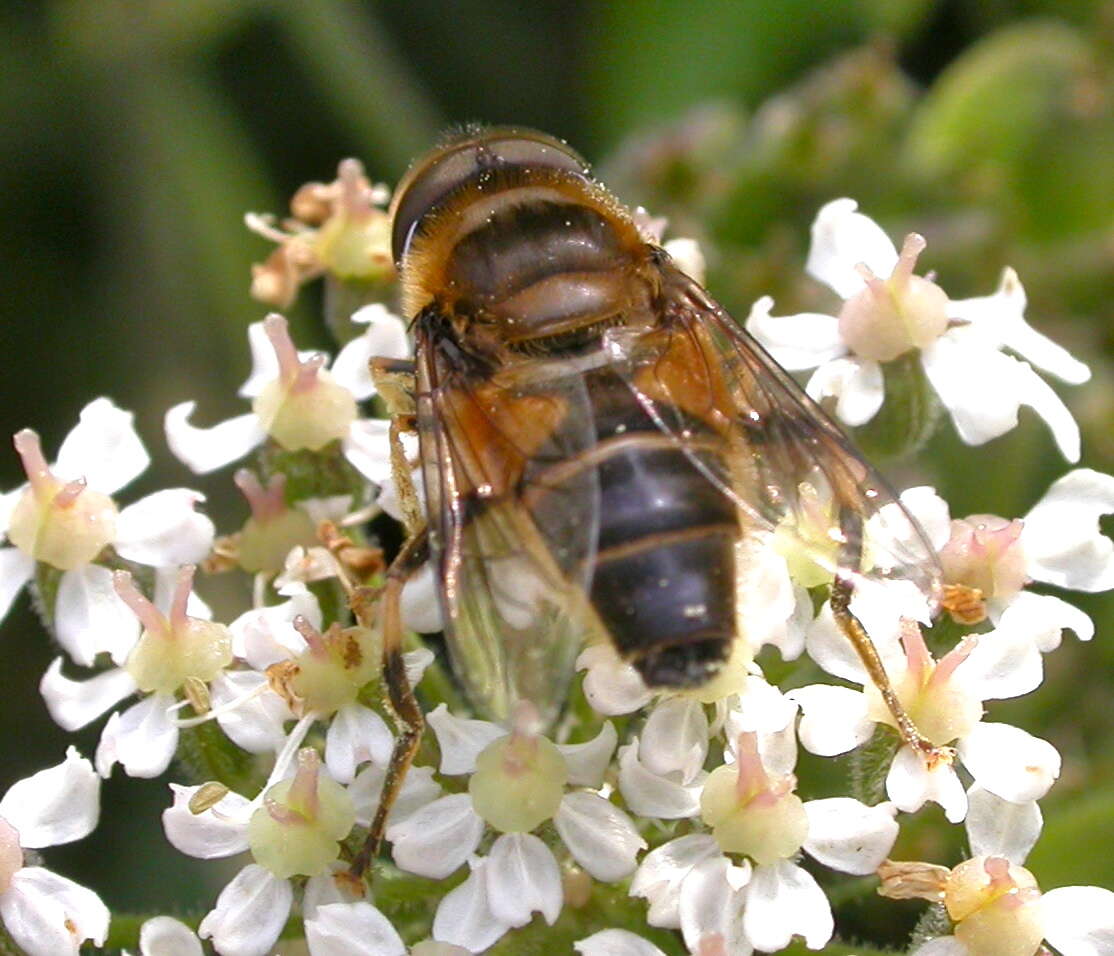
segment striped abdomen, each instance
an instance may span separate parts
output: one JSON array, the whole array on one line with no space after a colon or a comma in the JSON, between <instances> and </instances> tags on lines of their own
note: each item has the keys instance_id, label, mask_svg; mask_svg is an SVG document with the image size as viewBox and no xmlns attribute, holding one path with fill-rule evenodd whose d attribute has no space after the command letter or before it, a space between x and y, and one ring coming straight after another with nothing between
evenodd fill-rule
<instances>
[{"instance_id":1,"label":"striped abdomen","mask_svg":"<svg viewBox=\"0 0 1114 956\"><path fill-rule=\"evenodd\" d=\"M619 651L633 663L650 686L685 687L704 685L728 657L735 630L735 544L739 529L734 505L697 467L701 458L712 473L723 471L714 458L718 453L712 434L695 419L688 423L697 437L688 450L683 450L647 416L627 384L609 370L589 373L587 381L598 445L580 456L586 467L595 467L600 501L596 561L590 587L591 602ZM708 434L707 448L698 440L702 430Z\"/></svg>"}]
</instances>

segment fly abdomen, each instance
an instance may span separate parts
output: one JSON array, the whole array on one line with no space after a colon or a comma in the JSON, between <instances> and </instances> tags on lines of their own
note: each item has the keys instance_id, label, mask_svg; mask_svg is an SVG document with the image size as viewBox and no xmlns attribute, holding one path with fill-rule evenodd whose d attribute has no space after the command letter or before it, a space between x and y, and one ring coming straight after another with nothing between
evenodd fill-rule
<instances>
[{"instance_id":1,"label":"fly abdomen","mask_svg":"<svg viewBox=\"0 0 1114 956\"><path fill-rule=\"evenodd\" d=\"M707 473L722 471L712 459L721 453L706 426L696 420L688 421L693 438L683 449L650 419L627 384L609 372L588 376L599 444L594 451L600 500L596 563L590 595L598 615L621 653L633 663L650 686L671 687L699 686L707 682L728 656L735 631L735 543L739 532L734 503L708 479Z\"/></svg>"}]
</instances>

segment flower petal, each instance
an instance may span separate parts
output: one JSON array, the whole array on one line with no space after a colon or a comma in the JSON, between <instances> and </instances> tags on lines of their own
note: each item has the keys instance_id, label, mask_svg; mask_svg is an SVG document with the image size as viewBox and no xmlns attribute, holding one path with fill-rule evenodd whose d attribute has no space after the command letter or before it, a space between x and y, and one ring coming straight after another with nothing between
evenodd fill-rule
<instances>
[{"instance_id":1,"label":"flower petal","mask_svg":"<svg viewBox=\"0 0 1114 956\"><path fill-rule=\"evenodd\" d=\"M431 803L442 795L441 787L433 778L433 767L414 766L407 773L387 819L389 825L401 822L423 807ZM357 820L363 826L369 826L378 808L387 768L371 764L361 770L348 790L353 802Z\"/></svg>"},{"instance_id":2,"label":"flower petal","mask_svg":"<svg viewBox=\"0 0 1114 956\"><path fill-rule=\"evenodd\" d=\"M829 315L811 313L774 317L770 314L774 300L767 295L754 302L745 324L746 331L756 339L784 369L791 371L811 369L841 357L847 353L847 347L840 337L837 318Z\"/></svg>"},{"instance_id":3,"label":"flower petal","mask_svg":"<svg viewBox=\"0 0 1114 956\"><path fill-rule=\"evenodd\" d=\"M194 813L190 808L190 803L201 788L197 786L184 786L172 783L173 805L162 812L162 822L168 841L183 854L203 859L222 858L242 852L248 848L247 825L255 806L247 798L229 791L214 805L199 813Z\"/></svg>"},{"instance_id":4,"label":"flower petal","mask_svg":"<svg viewBox=\"0 0 1114 956\"><path fill-rule=\"evenodd\" d=\"M1114 893L1107 889L1089 886L1055 888L1045 893L1040 900L1043 927L1046 939L1064 956L1107 956L1114 951Z\"/></svg>"},{"instance_id":5,"label":"flower petal","mask_svg":"<svg viewBox=\"0 0 1114 956\"><path fill-rule=\"evenodd\" d=\"M179 488L163 490L147 496L122 510L117 517L116 551L125 559L142 564L160 567L199 563L212 549L215 532L213 522L205 515L195 510L195 505L205 500L203 495L193 490Z\"/></svg>"},{"instance_id":6,"label":"flower petal","mask_svg":"<svg viewBox=\"0 0 1114 956\"><path fill-rule=\"evenodd\" d=\"M436 735L441 755L440 772L451 775L472 773L476 768L476 757L493 741L507 735L507 729L488 721L456 717L449 712L446 705L442 703L426 716L426 720Z\"/></svg>"},{"instance_id":7,"label":"flower petal","mask_svg":"<svg viewBox=\"0 0 1114 956\"><path fill-rule=\"evenodd\" d=\"M6 616L15 598L34 574L35 562L33 558L17 548L0 548L0 621Z\"/></svg>"},{"instance_id":8,"label":"flower petal","mask_svg":"<svg viewBox=\"0 0 1114 956\"><path fill-rule=\"evenodd\" d=\"M725 856L720 855L696 865L681 885L679 910L682 935L691 953L712 952L730 953L734 956L747 956L752 950L743 937L742 913L746 895L744 891L752 872L749 864L744 868L734 867Z\"/></svg>"},{"instance_id":9,"label":"flower petal","mask_svg":"<svg viewBox=\"0 0 1114 956\"><path fill-rule=\"evenodd\" d=\"M616 882L635 871L637 852L647 846L628 816L607 800L596 794L582 791L569 793L562 799L554 819L556 829L572 855L588 873L603 883Z\"/></svg>"},{"instance_id":10,"label":"flower petal","mask_svg":"<svg viewBox=\"0 0 1114 956\"><path fill-rule=\"evenodd\" d=\"M174 698L157 692L119 714L113 713L104 729L95 755L96 768L102 777L108 777L118 761L129 776L147 778L158 776L168 768L177 748L179 731L172 715Z\"/></svg>"},{"instance_id":11,"label":"flower petal","mask_svg":"<svg viewBox=\"0 0 1114 956\"><path fill-rule=\"evenodd\" d=\"M132 612L117 595L112 582L112 571L98 565L86 565L62 574L55 604L55 633L59 643L76 663L90 667L99 653L108 652L116 664L122 664L138 639L140 632L139 623Z\"/></svg>"},{"instance_id":12,"label":"flower petal","mask_svg":"<svg viewBox=\"0 0 1114 956\"><path fill-rule=\"evenodd\" d=\"M284 723L295 718L284 700L271 689L266 675L254 670L226 670L217 675L210 684L211 703L220 727L233 743L251 753L260 754L279 751L286 740Z\"/></svg>"},{"instance_id":13,"label":"flower petal","mask_svg":"<svg viewBox=\"0 0 1114 956\"><path fill-rule=\"evenodd\" d=\"M99 816L100 780L89 761L81 756L74 747L69 747L63 763L18 781L11 786L0 801L0 815L18 831L21 847L36 849L68 843L83 838L95 829Z\"/></svg>"},{"instance_id":14,"label":"flower petal","mask_svg":"<svg viewBox=\"0 0 1114 956\"><path fill-rule=\"evenodd\" d=\"M857 211L858 205L854 199L840 198L829 202L821 208L811 227L811 245L805 269L810 275L829 286L843 299L851 298L865 287L864 279L855 268L860 263L866 264L878 278L889 278L898 260L897 250L881 228L872 219Z\"/></svg>"},{"instance_id":15,"label":"flower petal","mask_svg":"<svg viewBox=\"0 0 1114 956\"><path fill-rule=\"evenodd\" d=\"M1099 516L1114 513L1114 477L1089 469L1076 469L1056 481L1044 496L1025 517L1021 537L1027 561L1027 571L1033 578L1062 587L1091 592L1114 588L1114 542L1100 532Z\"/></svg>"},{"instance_id":16,"label":"flower petal","mask_svg":"<svg viewBox=\"0 0 1114 956\"><path fill-rule=\"evenodd\" d=\"M77 956L81 942L91 940L100 947L107 937L110 918L109 911L95 892L41 867L24 867L13 875L7 891L0 895L0 916L8 933L28 956Z\"/></svg>"},{"instance_id":17,"label":"flower petal","mask_svg":"<svg viewBox=\"0 0 1114 956\"><path fill-rule=\"evenodd\" d=\"M306 941L313 956L406 956L407 950L400 936L388 919L372 903L362 901L338 902L318 906L312 917L305 920Z\"/></svg>"},{"instance_id":18,"label":"flower petal","mask_svg":"<svg viewBox=\"0 0 1114 956\"><path fill-rule=\"evenodd\" d=\"M392 857L399 867L410 872L433 879L443 879L460 867L474 852L484 831L485 823L474 811L470 795L466 792L442 797L426 805L408 817L388 827L386 837L392 844Z\"/></svg>"},{"instance_id":19,"label":"flower petal","mask_svg":"<svg viewBox=\"0 0 1114 956\"><path fill-rule=\"evenodd\" d=\"M896 807L885 803L874 806L868 806L854 799L837 797L806 802L804 807L808 820L808 833L803 848L817 860L834 869L847 873L862 875L872 874L889 854L897 837L899 828L895 820Z\"/></svg>"},{"instance_id":20,"label":"flower petal","mask_svg":"<svg viewBox=\"0 0 1114 956\"><path fill-rule=\"evenodd\" d=\"M897 808L906 812L916 812L927 801L936 802L942 807L949 822L957 823L963 820L967 811L967 796L954 769L949 763L941 761L930 770L922 756L907 745L901 748L895 756L886 780L887 795Z\"/></svg>"},{"instance_id":21,"label":"flower petal","mask_svg":"<svg viewBox=\"0 0 1114 956\"><path fill-rule=\"evenodd\" d=\"M611 721L605 721L596 737L586 742L578 744L558 744L557 748L565 759L568 772L568 785L600 788L618 741L617 733Z\"/></svg>"},{"instance_id":22,"label":"flower petal","mask_svg":"<svg viewBox=\"0 0 1114 956\"><path fill-rule=\"evenodd\" d=\"M100 673L86 681L77 681L64 677L61 671L63 658L59 657L53 660L40 682L40 690L52 718L64 729L72 732L91 722L128 696L136 692L137 688L134 679L123 668L114 668Z\"/></svg>"},{"instance_id":23,"label":"flower petal","mask_svg":"<svg viewBox=\"0 0 1114 956\"><path fill-rule=\"evenodd\" d=\"M559 868L553 854L539 838L527 833L508 833L498 837L492 847L485 870L490 908L495 919L513 926L523 926L530 922L533 912L540 912L549 925L553 925L560 913L563 902L563 892Z\"/></svg>"},{"instance_id":24,"label":"flower petal","mask_svg":"<svg viewBox=\"0 0 1114 956\"><path fill-rule=\"evenodd\" d=\"M968 735L959 741L958 749L961 760L980 786L1003 799L1018 803L1040 799L1046 794L1059 775L1061 767L1061 756L1051 744L1020 729L1006 724L982 722L975 726Z\"/></svg>"},{"instance_id":25,"label":"flower petal","mask_svg":"<svg viewBox=\"0 0 1114 956\"><path fill-rule=\"evenodd\" d=\"M1016 427L1021 397L1018 393L1017 360L989 348L962 329L948 331L934 343L922 350L922 361L927 378L949 412L960 438L969 445L980 445Z\"/></svg>"},{"instance_id":26,"label":"flower petal","mask_svg":"<svg viewBox=\"0 0 1114 956\"><path fill-rule=\"evenodd\" d=\"M968 791L969 807L965 825L972 855L1004 857L1014 863L1021 864L1037 841L1043 824L1042 814L1036 802L1011 803L974 784Z\"/></svg>"},{"instance_id":27,"label":"flower petal","mask_svg":"<svg viewBox=\"0 0 1114 956\"><path fill-rule=\"evenodd\" d=\"M876 361L854 357L847 357L831 361L819 367L807 382L806 391L815 402L822 403L828 398L836 398L835 415L848 426L858 427L871 420L881 407L884 399L884 380L881 365Z\"/></svg>"},{"instance_id":28,"label":"flower petal","mask_svg":"<svg viewBox=\"0 0 1114 956\"><path fill-rule=\"evenodd\" d=\"M200 942L194 932L187 926L178 920L168 916L158 916L146 920L141 926L139 940L141 956L203 956L203 950Z\"/></svg>"},{"instance_id":29,"label":"flower petal","mask_svg":"<svg viewBox=\"0 0 1114 956\"><path fill-rule=\"evenodd\" d=\"M1072 384L1080 384L1090 379L1090 369L1071 355L1068 351L1029 325L1024 318L1027 299L1024 289L1015 271L1008 267L1003 270L998 290L989 296L949 301L948 318L969 322L997 345L1004 345L1038 367Z\"/></svg>"},{"instance_id":30,"label":"flower petal","mask_svg":"<svg viewBox=\"0 0 1114 956\"><path fill-rule=\"evenodd\" d=\"M589 703L598 713L608 716L614 716L632 712L642 708L654 697L633 665L621 660L613 648L602 644L585 648L577 658L576 669L587 671L583 679L583 690Z\"/></svg>"},{"instance_id":31,"label":"flower petal","mask_svg":"<svg viewBox=\"0 0 1114 956\"><path fill-rule=\"evenodd\" d=\"M1023 590L1011 600L1008 607L997 617L999 626L1014 626L1013 618L1025 622L1024 627L1030 634L1037 648L1046 654L1060 646L1064 629L1072 629L1080 641L1089 641L1094 637L1095 629L1091 618L1073 605L1057 597Z\"/></svg>"},{"instance_id":32,"label":"flower petal","mask_svg":"<svg viewBox=\"0 0 1114 956\"><path fill-rule=\"evenodd\" d=\"M391 477L392 469L390 458L389 431L389 421L385 419L357 419L352 424L347 435L343 441L343 452L347 460L369 481L381 486Z\"/></svg>"},{"instance_id":33,"label":"flower petal","mask_svg":"<svg viewBox=\"0 0 1114 956\"><path fill-rule=\"evenodd\" d=\"M582 956L666 956L659 948L647 940L627 930L621 929L606 929L598 932L574 943L573 949Z\"/></svg>"},{"instance_id":34,"label":"flower petal","mask_svg":"<svg viewBox=\"0 0 1114 956\"><path fill-rule=\"evenodd\" d=\"M630 745L619 748L619 788L631 811L639 816L678 819L696 816L699 812L699 803L704 774L686 783L653 774L639 759L639 745L636 737Z\"/></svg>"},{"instance_id":35,"label":"flower petal","mask_svg":"<svg viewBox=\"0 0 1114 956\"><path fill-rule=\"evenodd\" d=\"M473 953L483 953L511 928L509 924L497 920L490 907L485 869L489 862L478 858L471 861L472 871L466 880L443 897L434 916L432 931L434 939L458 945Z\"/></svg>"},{"instance_id":36,"label":"flower petal","mask_svg":"<svg viewBox=\"0 0 1114 956\"><path fill-rule=\"evenodd\" d=\"M861 692L840 686L817 684L790 690L786 696L800 704L802 716L798 730L802 745L810 752L822 756L833 756L847 752L869 740L874 730L874 723L868 716L867 697Z\"/></svg>"},{"instance_id":37,"label":"flower petal","mask_svg":"<svg viewBox=\"0 0 1114 956\"><path fill-rule=\"evenodd\" d=\"M348 389L361 401L375 395L376 389L370 373L370 360L376 357L402 359L411 355L404 322L379 302L364 306L352 314L351 321L370 326L363 334L348 342L341 350L331 366L332 375L339 384Z\"/></svg>"},{"instance_id":38,"label":"flower petal","mask_svg":"<svg viewBox=\"0 0 1114 956\"><path fill-rule=\"evenodd\" d=\"M322 618L318 601L309 591L302 591L281 604L251 610L239 616L229 625L234 655L243 659L255 670L264 671L271 665L295 656L305 649L305 639L293 628L292 621L302 615L317 629L321 628Z\"/></svg>"},{"instance_id":39,"label":"flower petal","mask_svg":"<svg viewBox=\"0 0 1114 956\"><path fill-rule=\"evenodd\" d=\"M421 633L433 633L443 629L443 620L438 591L438 584L431 561L426 563L408 579L404 585L400 600L400 613L404 626Z\"/></svg>"},{"instance_id":40,"label":"flower petal","mask_svg":"<svg viewBox=\"0 0 1114 956\"><path fill-rule=\"evenodd\" d=\"M389 761L394 741L391 733L380 716L361 704L353 703L342 708L334 715L326 734L325 762L330 774L338 783L348 784L353 781L358 765L369 760L384 766Z\"/></svg>"},{"instance_id":41,"label":"flower petal","mask_svg":"<svg viewBox=\"0 0 1114 956\"><path fill-rule=\"evenodd\" d=\"M166 412L164 424L167 443L175 456L197 474L206 474L241 458L265 440L266 433L255 414L250 413L232 418L210 428L197 428L189 422L197 403L190 401L174 406Z\"/></svg>"},{"instance_id":42,"label":"flower petal","mask_svg":"<svg viewBox=\"0 0 1114 956\"><path fill-rule=\"evenodd\" d=\"M116 407L110 399L102 397L87 404L80 414L79 422L62 442L53 471L62 480L85 479L89 488L110 496L139 476L149 465L150 459L134 427L134 415Z\"/></svg>"},{"instance_id":43,"label":"flower petal","mask_svg":"<svg viewBox=\"0 0 1114 956\"><path fill-rule=\"evenodd\" d=\"M289 915L293 899L293 891L288 880L278 878L257 864L249 864L243 868L222 891L213 910L206 915L199 926L198 935L204 939L211 939L216 950L224 956L264 956L277 939Z\"/></svg>"},{"instance_id":44,"label":"flower petal","mask_svg":"<svg viewBox=\"0 0 1114 956\"><path fill-rule=\"evenodd\" d=\"M640 738L639 757L645 767L659 777L676 773L683 782L689 782L702 769L708 748L709 726L703 705L698 701L684 697L670 697L657 704L648 716Z\"/></svg>"},{"instance_id":45,"label":"flower petal","mask_svg":"<svg viewBox=\"0 0 1114 956\"><path fill-rule=\"evenodd\" d=\"M648 899L649 905L647 920L649 925L666 928L680 928L680 894L682 883L698 863L721 856L717 843L710 834L695 833L672 840L654 849L644 857L631 882L629 895Z\"/></svg>"},{"instance_id":46,"label":"flower petal","mask_svg":"<svg viewBox=\"0 0 1114 956\"><path fill-rule=\"evenodd\" d=\"M812 875L787 859L774 864L755 867L746 891L746 904L743 916L743 927L748 941L757 949L767 952L774 952L787 947L794 935L803 936L809 949L822 949L830 939L834 930L834 922L828 901Z\"/></svg>"},{"instance_id":47,"label":"flower petal","mask_svg":"<svg viewBox=\"0 0 1114 956\"><path fill-rule=\"evenodd\" d=\"M977 635L974 648L956 669L955 680L979 700L1006 699L1026 694L1038 687L1043 679L1043 663L1037 640L1041 631L1032 629L1033 621L1012 616L1004 619L995 630Z\"/></svg>"}]
</instances>

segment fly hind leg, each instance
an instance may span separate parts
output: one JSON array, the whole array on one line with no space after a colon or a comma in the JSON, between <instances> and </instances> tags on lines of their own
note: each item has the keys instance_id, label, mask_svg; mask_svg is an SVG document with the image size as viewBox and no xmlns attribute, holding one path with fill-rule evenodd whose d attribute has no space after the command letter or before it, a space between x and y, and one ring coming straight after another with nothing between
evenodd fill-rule
<instances>
[{"instance_id":1,"label":"fly hind leg","mask_svg":"<svg viewBox=\"0 0 1114 956\"><path fill-rule=\"evenodd\" d=\"M423 531L408 540L387 571L385 584L379 596L382 619L382 671L390 708L395 718L397 736L386 773L378 806L363 847L351 864L350 873L361 878L373 859L379 855L388 817L419 747L425 724L422 712L406 674L402 648L403 631L400 612L400 598L405 583L428 558L427 534Z\"/></svg>"},{"instance_id":2,"label":"fly hind leg","mask_svg":"<svg viewBox=\"0 0 1114 956\"><path fill-rule=\"evenodd\" d=\"M930 767L942 761L950 761L954 753L950 748L937 746L923 735L905 709L892 685L876 647L859 620L850 609L850 602L853 592L853 578L847 569L860 568L862 554L862 524L860 516L854 512L848 511L841 514L841 530L843 541L838 569L831 591L830 604L835 621L841 632L852 645L891 714L903 742L922 755Z\"/></svg>"}]
</instances>

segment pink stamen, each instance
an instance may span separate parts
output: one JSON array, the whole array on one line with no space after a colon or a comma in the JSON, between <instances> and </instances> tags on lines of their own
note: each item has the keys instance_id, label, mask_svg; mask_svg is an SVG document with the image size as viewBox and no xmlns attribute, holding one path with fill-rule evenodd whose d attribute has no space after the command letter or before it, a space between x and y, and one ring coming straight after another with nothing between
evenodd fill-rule
<instances>
[{"instance_id":1,"label":"pink stamen","mask_svg":"<svg viewBox=\"0 0 1114 956\"><path fill-rule=\"evenodd\" d=\"M942 684L948 680L960 664L968 658L978 644L978 634L972 634L966 636L963 640L949 651L938 663L936 669L929 679L929 683Z\"/></svg>"},{"instance_id":2,"label":"pink stamen","mask_svg":"<svg viewBox=\"0 0 1114 956\"><path fill-rule=\"evenodd\" d=\"M264 330L274 349L280 370L280 380L288 385L295 380L299 372L301 365L295 346L289 334L289 329L287 321L284 317L276 313L272 313L264 319Z\"/></svg>"},{"instance_id":3,"label":"pink stamen","mask_svg":"<svg viewBox=\"0 0 1114 956\"><path fill-rule=\"evenodd\" d=\"M364 170L359 160L352 158L348 158L341 161L338 167L338 179L341 189L341 204L346 212L351 215L358 216L368 211L368 207L363 186Z\"/></svg>"},{"instance_id":4,"label":"pink stamen","mask_svg":"<svg viewBox=\"0 0 1114 956\"><path fill-rule=\"evenodd\" d=\"M87 486L86 478L82 477L66 483L53 499L54 506L60 508L69 508L77 501L79 497L85 490Z\"/></svg>"},{"instance_id":5,"label":"pink stamen","mask_svg":"<svg viewBox=\"0 0 1114 956\"><path fill-rule=\"evenodd\" d=\"M52 490L51 473L42 452L39 436L31 429L22 429L13 436L13 444L20 458L30 486L38 498L42 493Z\"/></svg>"},{"instance_id":6,"label":"pink stamen","mask_svg":"<svg viewBox=\"0 0 1114 956\"><path fill-rule=\"evenodd\" d=\"M270 796L264 798L264 805L269 816L277 822L285 826L304 826L309 822L304 815L290 806L278 802Z\"/></svg>"},{"instance_id":7,"label":"pink stamen","mask_svg":"<svg viewBox=\"0 0 1114 956\"><path fill-rule=\"evenodd\" d=\"M170 609L169 618L171 629L175 630L185 626L187 621L187 608L188 600L192 590L192 586L196 568L194 565L184 565L179 570L178 577Z\"/></svg>"},{"instance_id":8,"label":"pink stamen","mask_svg":"<svg viewBox=\"0 0 1114 956\"><path fill-rule=\"evenodd\" d=\"M324 637L303 615L298 615L292 620L292 625L295 629L305 640L312 654L318 657L324 657L327 653L327 645Z\"/></svg>"},{"instance_id":9,"label":"pink stamen","mask_svg":"<svg viewBox=\"0 0 1114 956\"><path fill-rule=\"evenodd\" d=\"M296 373L289 385L289 392L294 393L299 393L311 390L317 385L318 373L326 362L326 357L322 354L316 354L300 364Z\"/></svg>"},{"instance_id":10,"label":"pink stamen","mask_svg":"<svg viewBox=\"0 0 1114 956\"><path fill-rule=\"evenodd\" d=\"M299 750L297 757L297 769L289 793L289 803L293 806L299 807L305 819L310 820L317 818L319 803L318 784L320 769L320 761L317 751L310 746Z\"/></svg>"},{"instance_id":11,"label":"pink stamen","mask_svg":"<svg viewBox=\"0 0 1114 956\"><path fill-rule=\"evenodd\" d=\"M273 475L264 489L253 471L246 469L238 469L232 479L249 504L253 518L262 523L271 520L286 512L285 491L286 477L280 473Z\"/></svg>"},{"instance_id":12,"label":"pink stamen","mask_svg":"<svg viewBox=\"0 0 1114 956\"><path fill-rule=\"evenodd\" d=\"M146 630L152 633L165 633L169 627L166 619L158 610L137 588L130 573L118 570L113 573L113 586L120 599L129 607Z\"/></svg>"},{"instance_id":13,"label":"pink stamen","mask_svg":"<svg viewBox=\"0 0 1114 956\"><path fill-rule=\"evenodd\" d=\"M738 739L736 756L737 766L736 792L741 804L770 791L769 778L762 763L757 744L757 735L753 732L741 732Z\"/></svg>"},{"instance_id":14,"label":"pink stamen","mask_svg":"<svg viewBox=\"0 0 1114 956\"><path fill-rule=\"evenodd\" d=\"M900 638L905 651L909 673L914 677L918 684L923 683L927 674L933 663L933 659L927 648L921 631L917 623L911 619L903 618L901 622L901 633Z\"/></svg>"},{"instance_id":15,"label":"pink stamen","mask_svg":"<svg viewBox=\"0 0 1114 956\"><path fill-rule=\"evenodd\" d=\"M924 250L927 244L923 236L916 233L910 233L905 238L899 258L891 276L895 280L904 281L911 277L920 253Z\"/></svg>"}]
</instances>

